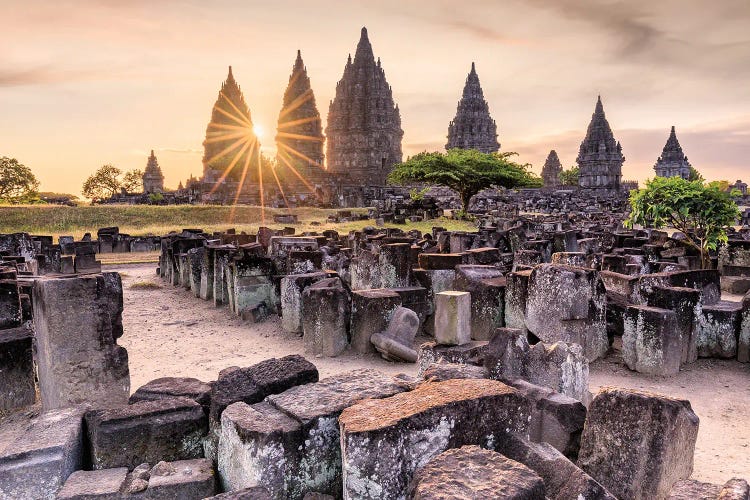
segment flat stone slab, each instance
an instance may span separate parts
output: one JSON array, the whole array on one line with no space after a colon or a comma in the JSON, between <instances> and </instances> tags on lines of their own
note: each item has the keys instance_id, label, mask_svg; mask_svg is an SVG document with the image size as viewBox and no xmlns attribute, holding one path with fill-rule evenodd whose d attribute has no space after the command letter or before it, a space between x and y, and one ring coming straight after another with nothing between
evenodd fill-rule
<instances>
[{"instance_id":1,"label":"flat stone slab","mask_svg":"<svg viewBox=\"0 0 750 500\"><path fill-rule=\"evenodd\" d=\"M500 498L510 500L545 500L545 487L542 478L527 467L496 452L483 449L478 446L465 446L460 448L447 450L434 458L418 471L413 480L410 496L420 500L458 499L493 500Z\"/></svg>"},{"instance_id":2,"label":"flat stone slab","mask_svg":"<svg viewBox=\"0 0 750 500\"><path fill-rule=\"evenodd\" d=\"M211 385L194 378L184 377L165 377L153 380L137 389L130 397L129 401L131 404L140 401L149 401L174 397L185 397L199 403L207 412L210 405Z\"/></svg>"},{"instance_id":3,"label":"flat stone slab","mask_svg":"<svg viewBox=\"0 0 750 500\"><path fill-rule=\"evenodd\" d=\"M120 468L115 468L91 471L77 471L71 474L60 491L57 496L57 500L79 500L110 499L117 498L121 495L120 491L125 481L128 474L128 467L122 467Z\"/></svg>"}]
</instances>

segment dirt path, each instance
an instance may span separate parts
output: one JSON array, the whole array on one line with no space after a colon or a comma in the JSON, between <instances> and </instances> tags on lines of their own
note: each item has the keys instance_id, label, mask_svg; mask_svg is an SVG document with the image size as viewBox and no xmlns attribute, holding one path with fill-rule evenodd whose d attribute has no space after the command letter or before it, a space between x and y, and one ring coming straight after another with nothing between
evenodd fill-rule
<instances>
[{"instance_id":1,"label":"dirt path","mask_svg":"<svg viewBox=\"0 0 750 500\"><path fill-rule=\"evenodd\" d=\"M208 381L214 380L221 369L232 365L247 366L267 358L304 352L301 338L283 331L277 318L258 325L245 323L231 315L226 308L215 308L213 304L193 297L190 292L164 284L155 276L155 264L139 264L110 268L123 272L125 309L123 316L125 333L120 342L129 352L132 390L154 378L166 376L189 376ZM591 367L591 390L595 393L602 385L636 388L690 400L694 410L701 420L695 458L694 479L722 484L731 477L750 477L750 366L731 361L702 360L690 365L673 378L647 378L626 369L616 352L605 360L594 363ZM312 358L323 376L357 368L374 368L390 374L405 373L412 375L417 371L414 365L389 363L379 358L348 354L335 358ZM138 288L131 285L142 282L153 282L162 288Z\"/></svg>"}]
</instances>

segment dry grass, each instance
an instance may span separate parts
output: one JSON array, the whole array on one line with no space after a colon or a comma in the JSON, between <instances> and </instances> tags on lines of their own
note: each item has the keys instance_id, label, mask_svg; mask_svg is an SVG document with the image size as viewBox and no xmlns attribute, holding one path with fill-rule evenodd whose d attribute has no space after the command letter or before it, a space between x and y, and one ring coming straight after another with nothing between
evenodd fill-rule
<instances>
[{"instance_id":1,"label":"dry grass","mask_svg":"<svg viewBox=\"0 0 750 500\"><path fill-rule=\"evenodd\" d=\"M157 252L144 252L122 253L112 253L98 254L97 259L104 265L119 265L134 264L155 263L159 261L160 252L156 251ZM121 273L122 276L125 273Z\"/></svg>"},{"instance_id":2,"label":"dry grass","mask_svg":"<svg viewBox=\"0 0 750 500\"><path fill-rule=\"evenodd\" d=\"M138 281L131 284L129 288L136 290L151 290L163 288L161 287L163 286L159 284L152 281L148 281L144 280L145 281Z\"/></svg>"},{"instance_id":3,"label":"dry grass","mask_svg":"<svg viewBox=\"0 0 750 500\"><path fill-rule=\"evenodd\" d=\"M165 206L121 205L65 207L49 205L33 205L29 206L0 206L0 233L25 232L33 234L58 236L71 235L79 240L87 231L95 235L98 228L118 225L122 233L138 236L161 235L187 228L200 228L208 232L223 231L232 228L239 232L255 233L260 225L279 229L286 224L273 224L273 215L281 213L297 213L300 223L294 226L297 232L333 229L343 233L374 224L373 220L333 224L325 223L328 215L335 214L337 210L312 208L276 209L247 206L228 207L224 206L192 205ZM452 230L471 230L475 227L470 223L442 218L437 220L401 225L386 225L406 229L417 229L426 233L434 226L442 226ZM366 213L366 209L352 209L356 213ZM313 221L321 224L312 225Z\"/></svg>"}]
</instances>

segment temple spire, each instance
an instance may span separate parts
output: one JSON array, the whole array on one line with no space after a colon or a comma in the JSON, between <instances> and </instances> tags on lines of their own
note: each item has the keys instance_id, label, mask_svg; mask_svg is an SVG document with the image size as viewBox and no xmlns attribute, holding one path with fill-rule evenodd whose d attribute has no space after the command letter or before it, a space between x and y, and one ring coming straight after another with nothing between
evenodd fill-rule
<instances>
[{"instance_id":1,"label":"temple spire","mask_svg":"<svg viewBox=\"0 0 750 500\"><path fill-rule=\"evenodd\" d=\"M560 174L562 171L562 166L558 156L555 150L551 150L544 164L541 175L543 180L543 187L548 188L556 188L561 185Z\"/></svg>"},{"instance_id":2,"label":"temple spire","mask_svg":"<svg viewBox=\"0 0 750 500\"><path fill-rule=\"evenodd\" d=\"M488 105L484 97L475 65L472 61L471 69L466 79L461 98L458 104L454 120L450 122L446 149L458 148L465 149L476 149L485 153L496 152L501 147L497 140L497 127L495 121L491 118Z\"/></svg>"},{"instance_id":3,"label":"temple spire","mask_svg":"<svg viewBox=\"0 0 750 500\"><path fill-rule=\"evenodd\" d=\"M622 175L622 165L624 161L620 144L615 139L605 115L601 96L598 97L594 112L585 137L580 147L577 162L580 169L579 185L586 188L619 189Z\"/></svg>"},{"instance_id":4,"label":"temple spire","mask_svg":"<svg viewBox=\"0 0 750 500\"><path fill-rule=\"evenodd\" d=\"M359 41L357 47L355 54L355 60L360 59L372 60L374 63L374 56L372 47L369 40L367 30L364 26L361 31L361 36Z\"/></svg>"},{"instance_id":5,"label":"temple spire","mask_svg":"<svg viewBox=\"0 0 750 500\"><path fill-rule=\"evenodd\" d=\"M678 176L687 179L689 178L691 166L687 159L677 138L675 127L672 125L670 133L661 155L658 159L654 167L657 176L664 177L674 177Z\"/></svg>"}]
</instances>

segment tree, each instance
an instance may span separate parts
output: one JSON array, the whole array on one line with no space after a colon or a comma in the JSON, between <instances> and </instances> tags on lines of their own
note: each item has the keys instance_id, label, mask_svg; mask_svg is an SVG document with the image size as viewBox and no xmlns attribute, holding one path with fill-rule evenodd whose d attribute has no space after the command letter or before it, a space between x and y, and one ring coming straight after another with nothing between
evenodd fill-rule
<instances>
[{"instance_id":1,"label":"tree","mask_svg":"<svg viewBox=\"0 0 750 500\"><path fill-rule=\"evenodd\" d=\"M691 166L689 170L688 180L691 181L699 181L704 182L704 178L703 177L698 170Z\"/></svg>"},{"instance_id":2,"label":"tree","mask_svg":"<svg viewBox=\"0 0 750 500\"><path fill-rule=\"evenodd\" d=\"M100 200L112 197L120 191L121 185L119 178L123 171L111 165L108 164L101 167L84 182L82 190L83 195L94 200Z\"/></svg>"},{"instance_id":3,"label":"tree","mask_svg":"<svg viewBox=\"0 0 750 500\"><path fill-rule=\"evenodd\" d=\"M37 198L39 183L30 168L20 163L14 158L0 157L0 202L7 203L21 203L33 201Z\"/></svg>"},{"instance_id":4,"label":"tree","mask_svg":"<svg viewBox=\"0 0 750 500\"><path fill-rule=\"evenodd\" d=\"M130 194L134 194L143 192L143 171L139 169L134 169L125 173L121 182L120 187Z\"/></svg>"},{"instance_id":5,"label":"tree","mask_svg":"<svg viewBox=\"0 0 750 500\"><path fill-rule=\"evenodd\" d=\"M677 177L664 178L658 177L646 182L646 188L638 190L633 190L630 195L631 213L625 224L628 228L636 224L657 228L672 227L685 234L684 243L700 252L702 269L710 268L710 251L715 251L720 244L728 242L727 228L735 224L740 216L738 207L728 194L716 186L706 185L700 181L690 181Z\"/></svg>"},{"instance_id":6,"label":"tree","mask_svg":"<svg viewBox=\"0 0 750 500\"><path fill-rule=\"evenodd\" d=\"M574 166L570 168L559 173L559 177L562 185L567 186L578 186L579 180L580 170L578 166Z\"/></svg>"},{"instance_id":7,"label":"tree","mask_svg":"<svg viewBox=\"0 0 750 500\"><path fill-rule=\"evenodd\" d=\"M534 187L541 186L541 180L528 171L529 165L522 165L509 160L517 153L482 153L476 150L452 149L446 153L434 152L425 152L418 154L395 166L388 177L389 183L398 184L422 183L447 187L457 192L461 200L463 212L467 211L471 198L482 190L493 186L510 188L521 187Z\"/></svg>"}]
</instances>

